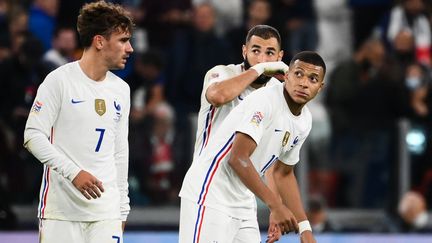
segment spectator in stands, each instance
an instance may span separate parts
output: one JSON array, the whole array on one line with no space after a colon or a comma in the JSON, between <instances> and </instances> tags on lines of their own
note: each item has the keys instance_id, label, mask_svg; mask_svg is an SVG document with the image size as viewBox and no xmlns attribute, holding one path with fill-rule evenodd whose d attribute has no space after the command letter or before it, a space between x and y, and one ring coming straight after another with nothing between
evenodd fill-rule
<instances>
[{"instance_id":1,"label":"spectator in stands","mask_svg":"<svg viewBox=\"0 0 432 243\"><path fill-rule=\"evenodd\" d=\"M228 0L230 1L222 0L192 0L193 5L197 6L203 3L207 3L211 4L214 8L215 12L215 31L218 36L224 36L228 30L239 27L243 23L243 18L244 0Z\"/></svg>"},{"instance_id":2,"label":"spectator in stands","mask_svg":"<svg viewBox=\"0 0 432 243\"><path fill-rule=\"evenodd\" d=\"M141 8L143 9L144 15L142 22L138 24L148 31L149 43L151 47L163 50L169 47L176 31L186 28L190 24L191 18L191 11L192 7L191 0L146 0L141 2Z\"/></svg>"},{"instance_id":3,"label":"spectator in stands","mask_svg":"<svg viewBox=\"0 0 432 243\"><path fill-rule=\"evenodd\" d=\"M138 55L135 60L133 73L126 78L130 86L132 95L131 104L131 119L130 129L134 131L130 135L130 143L131 151L135 151L130 156L131 177L136 178L139 183L139 191L145 196L149 198L150 203L169 203L172 198L178 200L176 196L170 198L170 193L172 189L171 175L174 168L171 147L173 133L174 113L171 107L165 100L164 91L165 87L166 77L164 70L165 66L165 62L161 53L153 50Z\"/></svg>"},{"instance_id":4,"label":"spectator in stands","mask_svg":"<svg viewBox=\"0 0 432 243\"><path fill-rule=\"evenodd\" d=\"M370 38L356 52L352 59L340 63L330 75L328 90L326 99L329 111L332 127L332 152L335 168L341 171L346 181L341 184L346 186L345 192L349 195L344 195L339 199L352 201L345 206L372 207L383 207L390 206L390 202L396 200L394 193L396 188L388 190L389 187L396 185L383 178L393 178L392 168L395 152L394 142L396 138L396 120L406 112L408 103L403 87L403 73L395 67L395 62L386 55L384 46L380 40ZM374 140L374 146L369 144Z\"/></svg>"},{"instance_id":5,"label":"spectator in stands","mask_svg":"<svg viewBox=\"0 0 432 243\"><path fill-rule=\"evenodd\" d=\"M318 39L316 20L316 15L313 3L313 0L276 0L274 6L274 12L278 19L280 27L277 29L285 30L286 37L281 37L287 41L286 48L284 48L287 52L285 56L288 60L294 55L300 51L307 50L316 50Z\"/></svg>"},{"instance_id":6,"label":"spectator in stands","mask_svg":"<svg viewBox=\"0 0 432 243\"><path fill-rule=\"evenodd\" d=\"M432 222L428 216L427 207L425 199L423 195L413 191L407 191L402 197L399 202L398 207L398 213L401 220L399 226L399 230L402 232L432 232Z\"/></svg>"},{"instance_id":7,"label":"spectator in stands","mask_svg":"<svg viewBox=\"0 0 432 243\"><path fill-rule=\"evenodd\" d=\"M192 161L193 141L193 135L196 130L197 115L200 105L200 97L203 84L203 78L208 70L217 65L227 63L232 63L231 58L229 54L232 53L228 43L224 38L217 36L214 29L215 19L215 14L212 5L205 3L195 6L193 13L193 24L189 29L177 32L173 41L173 48L171 53L167 70L169 70L169 84L166 86L168 99L175 108L175 113L178 114L176 121L176 136L175 143L179 146L174 146L181 157L176 158L182 169L178 173L182 178L188 166L184 161Z\"/></svg>"},{"instance_id":8,"label":"spectator in stands","mask_svg":"<svg viewBox=\"0 0 432 243\"><path fill-rule=\"evenodd\" d=\"M19 172L15 174L16 168L14 155L11 147L10 136L8 136L9 131L5 126L3 122L0 117L0 180L1 178L0 187L0 195L2 195L0 198L0 230L9 230L17 228L17 221L15 213L12 211L11 206L12 201L10 196L14 190L13 186L11 179L13 179L12 176L17 176L20 174Z\"/></svg>"},{"instance_id":9,"label":"spectator in stands","mask_svg":"<svg viewBox=\"0 0 432 243\"><path fill-rule=\"evenodd\" d=\"M431 48L432 42L431 29L431 25L425 12L425 5L424 0L402 0L401 3L392 8L388 16L385 16L382 22L380 31L383 38L389 45L391 49L398 51L399 47L397 42L400 38L399 42L405 42L407 46L413 45L413 53L416 60L421 63L430 66L431 62Z\"/></svg>"},{"instance_id":10,"label":"spectator in stands","mask_svg":"<svg viewBox=\"0 0 432 243\"><path fill-rule=\"evenodd\" d=\"M227 34L227 38L230 42L231 48L235 50L233 54L234 58L234 63L241 63L244 59L241 51L238 51L242 46L245 42L245 36L247 36L248 31L253 27L257 25L268 24L271 16L272 9L269 0L254 0L249 3L247 10L247 16L245 21L238 27L230 29Z\"/></svg>"},{"instance_id":11,"label":"spectator in stands","mask_svg":"<svg viewBox=\"0 0 432 243\"><path fill-rule=\"evenodd\" d=\"M356 51L371 35L375 26L379 23L382 18L383 14L387 12L395 1L391 0L348 0L347 3L351 11L352 26L352 30L353 46Z\"/></svg>"},{"instance_id":12,"label":"spectator in stands","mask_svg":"<svg viewBox=\"0 0 432 243\"><path fill-rule=\"evenodd\" d=\"M424 143L415 148L411 148L411 183L416 188L421 187L427 175L428 171L432 171L432 166L429 162L431 157L431 145L432 141L430 139L432 132L432 96L431 71L428 67L417 62L415 62L407 67L405 74L405 84L408 94L409 92L410 114L410 126L412 129L422 133L425 138ZM422 188L424 194L427 195L428 191L426 188Z\"/></svg>"},{"instance_id":13,"label":"spectator in stands","mask_svg":"<svg viewBox=\"0 0 432 243\"><path fill-rule=\"evenodd\" d=\"M13 9L12 9L9 15L8 24L8 37L10 41L11 54L12 54L16 55L18 52L21 45L25 39L25 36L28 35L28 30L29 18L28 13L23 9L18 7Z\"/></svg>"},{"instance_id":14,"label":"spectator in stands","mask_svg":"<svg viewBox=\"0 0 432 243\"><path fill-rule=\"evenodd\" d=\"M156 105L164 101L165 99L164 92L166 81L166 75L164 71L165 65L165 61L161 53L157 51L148 51L138 55L135 60L133 71L126 79L131 87L132 98L131 111L131 121L136 123L141 121L147 115L152 113Z\"/></svg>"},{"instance_id":15,"label":"spectator in stands","mask_svg":"<svg viewBox=\"0 0 432 243\"><path fill-rule=\"evenodd\" d=\"M58 5L59 0L34 0L33 4L30 10L29 17L29 30L42 42L45 52L51 48L51 42L56 24L56 19L59 3Z\"/></svg>"},{"instance_id":16,"label":"spectator in stands","mask_svg":"<svg viewBox=\"0 0 432 243\"><path fill-rule=\"evenodd\" d=\"M307 216L311 224L312 230L315 234L317 233L334 232L334 228L328 219L327 210L327 208L324 200L325 199L318 195L311 195L309 198L307 206Z\"/></svg>"},{"instance_id":17,"label":"spectator in stands","mask_svg":"<svg viewBox=\"0 0 432 243\"><path fill-rule=\"evenodd\" d=\"M12 139L11 137L12 154L14 161L8 161L14 165L13 171L19 172L10 177L13 181L11 182L14 192L12 197L18 202L29 201L33 200L37 190L36 186L40 180L38 172L42 170L37 164L32 156L22 147L24 128L26 120L36 94L37 88L49 71L42 61L43 48L41 44L37 39L30 35L24 35L24 40L19 49L17 54L10 57L0 64L0 77L2 77L0 84L0 89L3 93L0 97L0 116L5 122L7 129L11 131Z\"/></svg>"},{"instance_id":18,"label":"spectator in stands","mask_svg":"<svg viewBox=\"0 0 432 243\"><path fill-rule=\"evenodd\" d=\"M77 38L76 33L74 29L70 27L58 27L54 30L54 34L52 42L52 48L47 51L43 56L43 60L54 68L58 67L72 61L77 60L76 54L77 42Z\"/></svg>"},{"instance_id":19,"label":"spectator in stands","mask_svg":"<svg viewBox=\"0 0 432 243\"><path fill-rule=\"evenodd\" d=\"M154 121L152 125L152 128L150 140L152 148L149 171L151 176L147 179L150 196L152 202L157 205L164 204L169 204L178 200L177 194L179 189L173 183L174 162L172 148L174 116L174 112L170 105L164 102L161 102L156 105L152 114Z\"/></svg>"}]
</instances>

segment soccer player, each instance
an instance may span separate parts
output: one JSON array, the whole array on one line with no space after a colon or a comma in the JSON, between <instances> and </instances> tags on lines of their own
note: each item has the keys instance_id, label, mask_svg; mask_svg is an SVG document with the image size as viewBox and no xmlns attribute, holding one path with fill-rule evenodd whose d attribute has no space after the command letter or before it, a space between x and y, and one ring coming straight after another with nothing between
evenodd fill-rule
<instances>
[{"instance_id":1,"label":"soccer player","mask_svg":"<svg viewBox=\"0 0 432 243\"><path fill-rule=\"evenodd\" d=\"M130 89L126 83L108 70L124 69L128 57L133 51L130 41L133 25L131 15L118 5L101 1L83 5L78 17L77 28L84 50L81 60L63 65L49 74L39 88L25 128L24 137L24 145L44 166L38 211L40 243L74 243L78 242L89 243L102 243L123 242L122 236L126 219L130 209L129 203L127 178L128 170L128 120L130 105Z\"/></svg>"},{"instance_id":2,"label":"soccer player","mask_svg":"<svg viewBox=\"0 0 432 243\"><path fill-rule=\"evenodd\" d=\"M205 77L201 98L201 105L198 117L196 138L193 157L199 156L210 139L210 136L215 133L220 124L233 108L239 104L248 94L261 87L274 85L281 82L272 76L283 75L288 70L288 66L281 61L284 53L281 49L281 38L279 32L273 27L266 25L256 25L249 30L246 39L245 43L242 47L243 63L235 65L219 65L209 70ZM273 225L271 224L268 231L278 239L280 236L277 231L273 230ZM270 240L275 237L269 237Z\"/></svg>"},{"instance_id":3,"label":"soccer player","mask_svg":"<svg viewBox=\"0 0 432 243\"><path fill-rule=\"evenodd\" d=\"M294 56L290 63L290 68L283 83L259 89L248 96L226 117L200 156L192 164L186 175L181 189L180 242L260 242L260 234L256 217L256 195L269 207L273 218L282 233L293 231L300 232L301 243L315 243L314 238L302 204L296 178L292 167L299 161L300 149L311 129L312 118L306 103L315 97L322 88L326 67L322 58L316 52L301 52ZM272 174L277 189L275 194L260 178L271 166L275 166Z\"/></svg>"},{"instance_id":4,"label":"soccer player","mask_svg":"<svg viewBox=\"0 0 432 243\"><path fill-rule=\"evenodd\" d=\"M253 91L263 86L276 84L281 82L273 77L279 74L283 76L288 69L287 65L281 61L283 54L283 50L281 50L281 38L279 32L273 27L266 25L257 25L249 30L247 35L245 44L242 48L244 60L243 64L219 65L214 67L208 71L205 77L201 97L201 106L199 111L195 145L194 152L194 160L202 151L210 139L210 136L215 133L220 124L233 108L239 104L245 97Z\"/></svg>"}]
</instances>

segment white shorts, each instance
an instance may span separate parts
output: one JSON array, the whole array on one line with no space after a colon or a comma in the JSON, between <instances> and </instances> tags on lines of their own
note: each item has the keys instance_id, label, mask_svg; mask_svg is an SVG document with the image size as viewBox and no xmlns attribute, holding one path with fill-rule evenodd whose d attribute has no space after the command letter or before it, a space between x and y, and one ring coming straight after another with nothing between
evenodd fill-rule
<instances>
[{"instance_id":1,"label":"white shorts","mask_svg":"<svg viewBox=\"0 0 432 243\"><path fill-rule=\"evenodd\" d=\"M207 207L199 205L189 200L181 198L180 220L179 239L179 243L209 243L256 243L260 242L260 233L258 223L256 219L243 220L232 217L217 210Z\"/></svg>"},{"instance_id":2,"label":"white shorts","mask_svg":"<svg viewBox=\"0 0 432 243\"><path fill-rule=\"evenodd\" d=\"M46 219L41 219L39 222L39 243L111 243L123 243L123 239L122 220L107 220L91 222L86 222L66 221Z\"/></svg>"}]
</instances>

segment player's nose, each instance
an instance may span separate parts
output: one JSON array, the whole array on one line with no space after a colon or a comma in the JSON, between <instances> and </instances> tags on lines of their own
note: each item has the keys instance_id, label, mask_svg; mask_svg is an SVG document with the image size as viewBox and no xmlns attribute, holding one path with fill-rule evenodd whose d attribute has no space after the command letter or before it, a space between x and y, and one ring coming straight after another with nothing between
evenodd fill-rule
<instances>
[{"instance_id":1,"label":"player's nose","mask_svg":"<svg viewBox=\"0 0 432 243\"><path fill-rule=\"evenodd\" d=\"M130 42L128 42L126 48L126 52L130 54L130 52L131 54L134 50Z\"/></svg>"}]
</instances>

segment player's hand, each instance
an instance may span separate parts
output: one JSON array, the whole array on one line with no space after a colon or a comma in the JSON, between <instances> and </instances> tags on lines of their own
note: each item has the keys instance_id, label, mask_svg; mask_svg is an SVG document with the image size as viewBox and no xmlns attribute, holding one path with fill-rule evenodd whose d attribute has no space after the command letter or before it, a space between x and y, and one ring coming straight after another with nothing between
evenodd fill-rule
<instances>
[{"instance_id":1,"label":"player's hand","mask_svg":"<svg viewBox=\"0 0 432 243\"><path fill-rule=\"evenodd\" d=\"M281 203L272 208L271 209L271 213L275 223L278 225L280 230L282 234L286 234L290 232L295 232L296 234L299 230L297 221L295 217L291 211L284 205Z\"/></svg>"},{"instance_id":2,"label":"player's hand","mask_svg":"<svg viewBox=\"0 0 432 243\"><path fill-rule=\"evenodd\" d=\"M264 74L262 75L271 76L282 75L282 76L288 71L289 67L284 62L280 61L275 61L277 62L267 62L259 63L251 67L251 69L254 69L258 74L259 75Z\"/></svg>"},{"instance_id":3,"label":"player's hand","mask_svg":"<svg viewBox=\"0 0 432 243\"><path fill-rule=\"evenodd\" d=\"M282 234L277 224L273 218L271 213L270 215L269 218L269 225L267 238L266 243L273 243L279 240Z\"/></svg>"},{"instance_id":4,"label":"player's hand","mask_svg":"<svg viewBox=\"0 0 432 243\"><path fill-rule=\"evenodd\" d=\"M73 185L89 200L94 199L101 197L101 193L104 192L104 189L101 181L99 180L94 176L88 172L83 170L82 169L72 181Z\"/></svg>"},{"instance_id":5,"label":"player's hand","mask_svg":"<svg viewBox=\"0 0 432 243\"><path fill-rule=\"evenodd\" d=\"M305 231L300 235L301 243L316 243L316 240L315 240L313 235L311 231L307 230Z\"/></svg>"}]
</instances>

